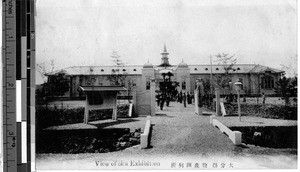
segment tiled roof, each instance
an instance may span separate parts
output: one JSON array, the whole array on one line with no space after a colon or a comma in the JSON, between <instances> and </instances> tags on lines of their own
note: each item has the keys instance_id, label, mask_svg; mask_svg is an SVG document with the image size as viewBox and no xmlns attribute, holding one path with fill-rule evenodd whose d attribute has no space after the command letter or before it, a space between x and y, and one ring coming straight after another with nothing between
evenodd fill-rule
<instances>
[{"instance_id":1,"label":"tiled roof","mask_svg":"<svg viewBox=\"0 0 300 172\"><path fill-rule=\"evenodd\" d=\"M137 65L135 66L126 66L122 67L110 66L76 66L65 68L61 70L58 70L48 74L49 75L55 74L60 72L60 71L64 70L65 73L69 75L111 75L114 69L115 73L124 74L139 75L143 72L141 70L143 66L141 65Z\"/></svg>"},{"instance_id":2,"label":"tiled roof","mask_svg":"<svg viewBox=\"0 0 300 172\"><path fill-rule=\"evenodd\" d=\"M260 65L250 64L235 64L232 68L235 70L230 70L230 73L257 73L265 71L266 69L270 69L272 72L279 73L284 71L273 68ZM203 74L207 73L208 74L212 72L213 73L225 73L224 65L211 65L213 66L207 65L189 65L191 75L192 74L199 74L199 73Z\"/></svg>"},{"instance_id":3,"label":"tiled roof","mask_svg":"<svg viewBox=\"0 0 300 172\"><path fill-rule=\"evenodd\" d=\"M51 73L48 73L48 75L53 75L59 73L63 71L65 73L69 75L110 75L114 72L112 71L114 70L116 74L119 70L119 74L136 75L141 75L142 71L143 65L130 65L122 67L110 66L76 66L65 68L64 69L55 71ZM270 70L272 72L279 73L284 72L284 71L269 67L260 65L250 64L236 64L232 67L236 70L229 72L234 73L257 73L266 71ZM223 65L188 65L191 74L210 74L211 70L211 66L212 68L212 73L216 74L217 73L223 73L225 72L224 67ZM154 68L158 69L157 65L153 65ZM175 67L170 67L176 70L177 66L173 66Z\"/></svg>"}]
</instances>

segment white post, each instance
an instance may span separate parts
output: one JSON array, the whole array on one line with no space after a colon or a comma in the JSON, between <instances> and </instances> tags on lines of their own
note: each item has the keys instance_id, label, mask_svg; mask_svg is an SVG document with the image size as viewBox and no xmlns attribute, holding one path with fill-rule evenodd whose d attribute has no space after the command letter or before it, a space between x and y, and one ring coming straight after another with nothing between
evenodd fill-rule
<instances>
[{"instance_id":1,"label":"white post","mask_svg":"<svg viewBox=\"0 0 300 172\"><path fill-rule=\"evenodd\" d=\"M237 97L238 109L239 121L241 121L241 113L240 98L240 92L242 83L238 80L240 79L237 79L237 83L236 81L235 84L237 92Z\"/></svg>"},{"instance_id":2,"label":"white post","mask_svg":"<svg viewBox=\"0 0 300 172\"><path fill-rule=\"evenodd\" d=\"M89 104L88 99L88 95L86 92L86 98L85 107L84 120L84 124L88 124L89 116Z\"/></svg>"},{"instance_id":3,"label":"white post","mask_svg":"<svg viewBox=\"0 0 300 172\"><path fill-rule=\"evenodd\" d=\"M112 120L117 120L117 104L118 106L117 99L117 93L115 96L115 103L116 101L115 106L113 109Z\"/></svg>"},{"instance_id":4,"label":"white post","mask_svg":"<svg viewBox=\"0 0 300 172\"><path fill-rule=\"evenodd\" d=\"M203 111L202 107L203 102L200 101L203 101L201 96L203 96L203 84L201 80L202 79L197 79L196 81L197 87L195 91L196 91L196 92L195 96L198 96L194 98L196 99L194 100L198 99L197 100L196 102L195 100L196 112L198 115L203 115L203 114L202 110Z\"/></svg>"},{"instance_id":5,"label":"white post","mask_svg":"<svg viewBox=\"0 0 300 172\"><path fill-rule=\"evenodd\" d=\"M112 120L117 120L117 108L115 108L117 107L113 108Z\"/></svg>"},{"instance_id":6,"label":"white post","mask_svg":"<svg viewBox=\"0 0 300 172\"><path fill-rule=\"evenodd\" d=\"M155 114L156 101L155 98L155 79L151 79L150 87L150 91L151 105L151 116L154 116Z\"/></svg>"},{"instance_id":7,"label":"white post","mask_svg":"<svg viewBox=\"0 0 300 172\"><path fill-rule=\"evenodd\" d=\"M219 88L215 88L216 102L216 116L220 116L220 92Z\"/></svg>"},{"instance_id":8,"label":"white post","mask_svg":"<svg viewBox=\"0 0 300 172\"><path fill-rule=\"evenodd\" d=\"M237 91L237 95L238 109L239 121L241 121L241 111L240 98L240 90Z\"/></svg>"},{"instance_id":9,"label":"white post","mask_svg":"<svg viewBox=\"0 0 300 172\"><path fill-rule=\"evenodd\" d=\"M198 108L199 110L198 103L198 96L197 89L196 87L194 94L194 100L195 110L195 114L198 115Z\"/></svg>"},{"instance_id":10,"label":"white post","mask_svg":"<svg viewBox=\"0 0 300 172\"><path fill-rule=\"evenodd\" d=\"M133 115L137 116L137 91L135 86L133 89L133 106L134 112L135 114Z\"/></svg>"}]
</instances>

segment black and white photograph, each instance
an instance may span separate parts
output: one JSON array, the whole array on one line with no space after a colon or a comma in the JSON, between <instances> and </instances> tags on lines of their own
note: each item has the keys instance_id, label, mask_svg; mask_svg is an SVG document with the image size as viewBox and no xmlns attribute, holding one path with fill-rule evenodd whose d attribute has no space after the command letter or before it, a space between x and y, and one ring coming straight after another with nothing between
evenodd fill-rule
<instances>
[{"instance_id":1,"label":"black and white photograph","mask_svg":"<svg viewBox=\"0 0 300 172\"><path fill-rule=\"evenodd\" d=\"M297 0L125 0L35 0L35 133L32 150L36 152L33 157L36 170L200 170L247 170L298 169L297 81L298 71L297 38Z\"/></svg>"}]
</instances>

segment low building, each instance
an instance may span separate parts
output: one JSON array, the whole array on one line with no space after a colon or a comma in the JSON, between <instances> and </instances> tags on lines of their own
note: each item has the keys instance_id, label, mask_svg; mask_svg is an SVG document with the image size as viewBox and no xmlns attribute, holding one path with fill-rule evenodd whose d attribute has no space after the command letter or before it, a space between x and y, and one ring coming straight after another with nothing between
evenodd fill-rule
<instances>
[{"instance_id":1,"label":"low building","mask_svg":"<svg viewBox=\"0 0 300 172\"><path fill-rule=\"evenodd\" d=\"M140 91L150 89L150 81L153 77L156 82L156 90L160 90L165 81L169 82L173 85L176 85L178 91L193 92L196 86L196 79L201 78L205 81L210 83L211 77L214 83L217 77L221 77L225 76L225 65L189 65L183 62L177 65L170 64L166 47L165 45L162 54L162 63L159 65L153 65L148 62L143 65L111 66L75 66L62 69L48 74L49 78L54 77L59 73L63 73L69 78L70 84L69 92L68 90L63 96L73 98L84 97L83 93L79 90L80 86L110 86L115 85L111 78L114 77L122 77L124 86L127 88L127 92L123 95L131 95L130 89L135 88ZM253 64L235 64L229 72L228 76L230 77L227 90L223 89L220 94L228 93L228 91L232 91L233 83L239 79L242 84L242 94L259 94L263 93L268 94L274 94L275 81L278 81L284 71L265 66Z\"/></svg>"}]
</instances>

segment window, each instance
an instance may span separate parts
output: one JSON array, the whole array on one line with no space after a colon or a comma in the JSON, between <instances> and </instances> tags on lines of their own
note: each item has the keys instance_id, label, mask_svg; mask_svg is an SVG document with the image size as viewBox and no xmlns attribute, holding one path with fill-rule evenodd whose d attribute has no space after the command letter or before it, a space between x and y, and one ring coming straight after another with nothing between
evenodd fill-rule
<instances>
[{"instance_id":1,"label":"window","mask_svg":"<svg viewBox=\"0 0 300 172\"><path fill-rule=\"evenodd\" d=\"M146 90L149 90L150 88L150 79L148 78L146 78Z\"/></svg>"},{"instance_id":2,"label":"window","mask_svg":"<svg viewBox=\"0 0 300 172\"><path fill-rule=\"evenodd\" d=\"M208 68L205 68L205 70L208 70Z\"/></svg>"},{"instance_id":3,"label":"window","mask_svg":"<svg viewBox=\"0 0 300 172\"><path fill-rule=\"evenodd\" d=\"M196 70L197 70L197 68L193 69Z\"/></svg>"},{"instance_id":4,"label":"window","mask_svg":"<svg viewBox=\"0 0 300 172\"><path fill-rule=\"evenodd\" d=\"M274 87L274 77L270 76L265 76L261 78L261 88L264 89L273 89Z\"/></svg>"},{"instance_id":5,"label":"window","mask_svg":"<svg viewBox=\"0 0 300 172\"><path fill-rule=\"evenodd\" d=\"M133 69L133 71L136 71L136 69Z\"/></svg>"},{"instance_id":6,"label":"window","mask_svg":"<svg viewBox=\"0 0 300 172\"><path fill-rule=\"evenodd\" d=\"M216 70L219 70L219 68L216 68Z\"/></svg>"},{"instance_id":7,"label":"window","mask_svg":"<svg viewBox=\"0 0 300 172\"><path fill-rule=\"evenodd\" d=\"M126 71L126 69L123 69L123 71Z\"/></svg>"},{"instance_id":8,"label":"window","mask_svg":"<svg viewBox=\"0 0 300 172\"><path fill-rule=\"evenodd\" d=\"M239 66L237 69L238 70L240 70Z\"/></svg>"},{"instance_id":9,"label":"window","mask_svg":"<svg viewBox=\"0 0 300 172\"><path fill-rule=\"evenodd\" d=\"M240 88L241 88L242 91L244 87L243 82L243 78L239 78L239 80L242 84Z\"/></svg>"},{"instance_id":10,"label":"window","mask_svg":"<svg viewBox=\"0 0 300 172\"><path fill-rule=\"evenodd\" d=\"M186 82L182 82L182 89L185 90L186 88Z\"/></svg>"},{"instance_id":11,"label":"window","mask_svg":"<svg viewBox=\"0 0 300 172\"><path fill-rule=\"evenodd\" d=\"M101 68L101 72L104 72L103 68L102 70Z\"/></svg>"}]
</instances>

